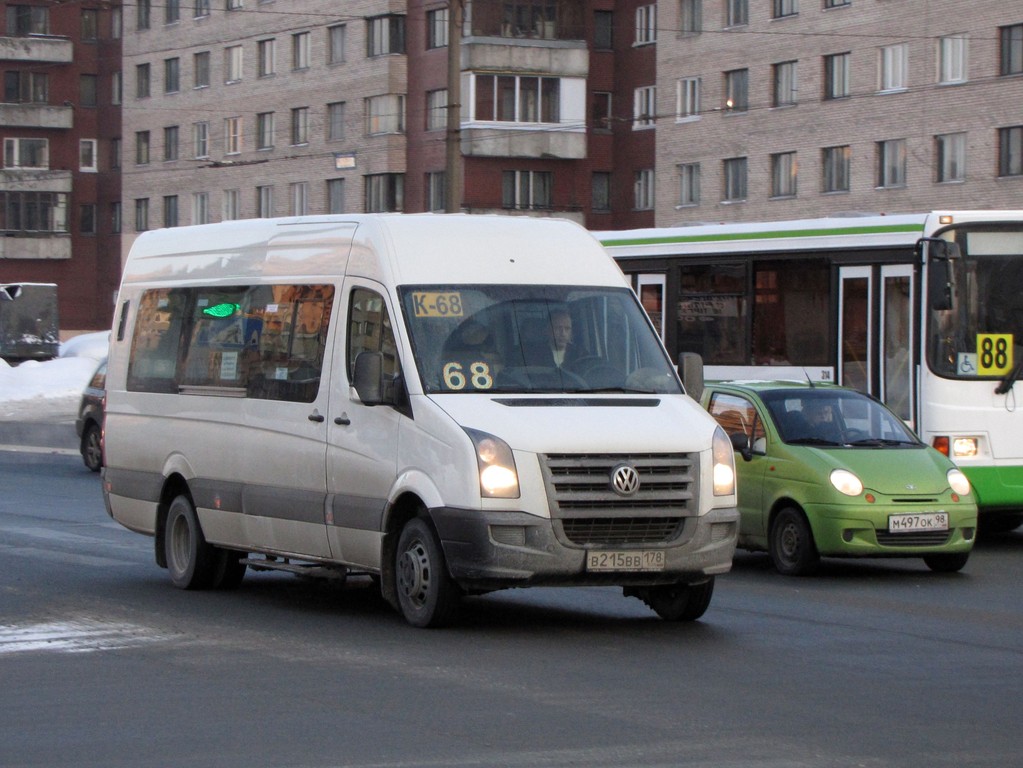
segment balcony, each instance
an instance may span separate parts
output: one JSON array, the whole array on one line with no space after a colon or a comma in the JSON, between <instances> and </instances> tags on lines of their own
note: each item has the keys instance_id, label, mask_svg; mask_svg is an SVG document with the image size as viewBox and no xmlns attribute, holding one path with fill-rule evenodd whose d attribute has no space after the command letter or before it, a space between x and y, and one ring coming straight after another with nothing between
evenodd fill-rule
<instances>
[{"instance_id":1,"label":"balcony","mask_svg":"<svg viewBox=\"0 0 1023 768\"><path fill-rule=\"evenodd\" d=\"M73 59L73 50L72 43L68 38L41 36L11 37L0 37L0 60L7 62L64 63L71 63Z\"/></svg>"},{"instance_id":2,"label":"balcony","mask_svg":"<svg viewBox=\"0 0 1023 768\"><path fill-rule=\"evenodd\" d=\"M53 106L41 104L17 103L0 103L0 127L19 128L68 129L73 128L73 106Z\"/></svg>"},{"instance_id":3,"label":"balcony","mask_svg":"<svg viewBox=\"0 0 1023 768\"><path fill-rule=\"evenodd\" d=\"M472 37L494 37L522 41L582 41L584 37L583 4L575 0L472 0L467 9L467 34Z\"/></svg>"}]
</instances>

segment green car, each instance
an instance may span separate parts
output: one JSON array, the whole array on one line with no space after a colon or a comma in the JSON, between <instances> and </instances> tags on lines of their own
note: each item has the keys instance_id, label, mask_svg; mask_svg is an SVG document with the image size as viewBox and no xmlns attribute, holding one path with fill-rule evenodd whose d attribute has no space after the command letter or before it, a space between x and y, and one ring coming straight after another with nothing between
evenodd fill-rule
<instances>
[{"instance_id":1,"label":"green car","mask_svg":"<svg viewBox=\"0 0 1023 768\"><path fill-rule=\"evenodd\" d=\"M784 575L803 575L815 571L821 556L854 557L921 557L933 571L955 572L966 564L976 536L977 509L967 478L948 458L921 442L899 417L875 399L850 389L821 383L751 382L707 382L701 399L704 406L728 434L737 453L738 501L741 517L738 547L768 552L775 568Z\"/></svg>"}]
</instances>

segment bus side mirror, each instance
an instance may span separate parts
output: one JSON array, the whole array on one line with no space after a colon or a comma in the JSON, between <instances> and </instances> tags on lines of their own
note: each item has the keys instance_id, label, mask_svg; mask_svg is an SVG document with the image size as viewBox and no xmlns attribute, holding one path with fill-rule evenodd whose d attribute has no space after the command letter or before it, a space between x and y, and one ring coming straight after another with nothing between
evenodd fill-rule
<instances>
[{"instance_id":1,"label":"bus side mirror","mask_svg":"<svg viewBox=\"0 0 1023 768\"><path fill-rule=\"evenodd\" d=\"M383 384L382 380L383 356L380 352L365 351L358 354L355 361L353 385L362 403L368 406L383 404Z\"/></svg>"},{"instance_id":2,"label":"bus side mirror","mask_svg":"<svg viewBox=\"0 0 1023 768\"><path fill-rule=\"evenodd\" d=\"M681 352L678 357L678 368L686 391L693 399L699 402L702 396L704 388L704 369L702 358L698 353L688 352Z\"/></svg>"},{"instance_id":3,"label":"bus side mirror","mask_svg":"<svg viewBox=\"0 0 1023 768\"><path fill-rule=\"evenodd\" d=\"M927 283L930 310L937 311L948 310L952 308L953 302L952 279L953 281L952 262L960 257L960 252L957 244L948 241L937 239L928 239Z\"/></svg>"}]
</instances>

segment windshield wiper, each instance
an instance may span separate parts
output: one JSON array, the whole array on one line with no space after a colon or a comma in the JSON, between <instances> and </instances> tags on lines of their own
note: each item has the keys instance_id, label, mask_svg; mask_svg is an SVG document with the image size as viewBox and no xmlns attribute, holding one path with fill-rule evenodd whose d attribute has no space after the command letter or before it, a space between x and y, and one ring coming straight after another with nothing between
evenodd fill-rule
<instances>
[{"instance_id":1,"label":"windshield wiper","mask_svg":"<svg viewBox=\"0 0 1023 768\"><path fill-rule=\"evenodd\" d=\"M1012 388L1015 382L1020 378L1021 372L1023 372L1023 359L1013 367L1013 368L1002 380L995 390L995 394L1007 394Z\"/></svg>"},{"instance_id":2,"label":"windshield wiper","mask_svg":"<svg viewBox=\"0 0 1023 768\"><path fill-rule=\"evenodd\" d=\"M870 438L859 440L847 443L852 446L863 447L878 447L901 446L914 446L918 443L904 440L876 438Z\"/></svg>"},{"instance_id":3,"label":"windshield wiper","mask_svg":"<svg viewBox=\"0 0 1023 768\"><path fill-rule=\"evenodd\" d=\"M832 446L839 446L844 444L837 442L817 437L800 437L784 441L789 444L794 445Z\"/></svg>"}]
</instances>

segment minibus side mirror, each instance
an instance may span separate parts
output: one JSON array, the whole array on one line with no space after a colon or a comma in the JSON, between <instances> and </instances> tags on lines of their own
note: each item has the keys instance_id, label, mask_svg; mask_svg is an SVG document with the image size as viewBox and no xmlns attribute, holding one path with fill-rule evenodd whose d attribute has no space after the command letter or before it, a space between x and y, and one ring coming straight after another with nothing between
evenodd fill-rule
<instances>
[{"instance_id":1,"label":"minibus side mirror","mask_svg":"<svg viewBox=\"0 0 1023 768\"><path fill-rule=\"evenodd\" d=\"M383 354L378 352L363 351L357 355L354 368L354 378L353 385L362 403L369 406L383 404L383 392L382 372L383 366Z\"/></svg>"},{"instance_id":2,"label":"minibus side mirror","mask_svg":"<svg viewBox=\"0 0 1023 768\"><path fill-rule=\"evenodd\" d=\"M678 357L678 367L682 381L687 393L699 403L704 389L704 369L701 355L693 352L681 352Z\"/></svg>"}]
</instances>

